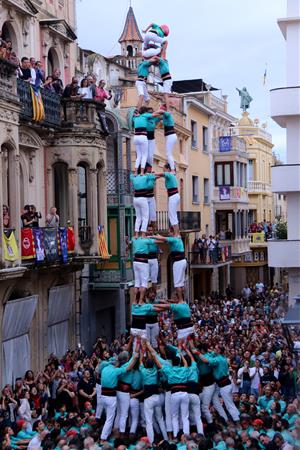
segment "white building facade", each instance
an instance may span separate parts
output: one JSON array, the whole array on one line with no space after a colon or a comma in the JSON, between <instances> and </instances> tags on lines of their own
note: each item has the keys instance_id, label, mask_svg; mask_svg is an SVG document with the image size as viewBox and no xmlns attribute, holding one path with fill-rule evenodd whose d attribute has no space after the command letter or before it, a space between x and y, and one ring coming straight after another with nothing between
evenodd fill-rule
<instances>
[{"instance_id":1,"label":"white building facade","mask_svg":"<svg viewBox=\"0 0 300 450\"><path fill-rule=\"evenodd\" d=\"M274 267L288 268L289 278L289 297L291 303L294 296L300 293L300 177L300 0L287 0L287 17L277 21L286 42L287 55L286 86L271 90L271 116L281 127L286 128L287 142L287 159L286 164L273 166L272 171L272 191L281 194L285 194L287 198L287 212L288 234L287 240L274 240L269 243L269 266Z\"/></svg>"}]
</instances>

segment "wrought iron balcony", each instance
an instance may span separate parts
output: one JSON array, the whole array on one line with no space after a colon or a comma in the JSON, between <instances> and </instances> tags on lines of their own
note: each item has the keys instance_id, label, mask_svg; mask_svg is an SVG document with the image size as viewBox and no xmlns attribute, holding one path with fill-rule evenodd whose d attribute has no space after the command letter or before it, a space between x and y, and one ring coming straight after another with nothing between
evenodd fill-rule
<instances>
[{"instance_id":1,"label":"wrought iron balcony","mask_svg":"<svg viewBox=\"0 0 300 450\"><path fill-rule=\"evenodd\" d=\"M61 108L60 97L58 94L50 92L44 89L41 89L41 93L45 112L45 117L44 121L38 122L42 125L56 127L61 125ZM22 105L21 115L21 119L31 121L33 116L33 110L31 92L31 84L20 79L17 79L17 89L18 95Z\"/></svg>"},{"instance_id":2,"label":"wrought iron balcony","mask_svg":"<svg viewBox=\"0 0 300 450\"><path fill-rule=\"evenodd\" d=\"M126 204L132 203L132 191L130 179L130 170L117 170L107 169L107 196L108 204L113 205L119 203L120 199L120 195L124 195Z\"/></svg>"},{"instance_id":3,"label":"wrought iron balcony","mask_svg":"<svg viewBox=\"0 0 300 450\"><path fill-rule=\"evenodd\" d=\"M16 74L17 66L6 60L0 58L0 98L7 101L11 101L18 102L19 100L17 94L16 78Z\"/></svg>"},{"instance_id":4,"label":"wrought iron balcony","mask_svg":"<svg viewBox=\"0 0 300 450\"><path fill-rule=\"evenodd\" d=\"M196 231L194 232L200 231L201 227L201 213L192 211L180 211L178 213L179 227L181 232L191 232ZM168 211L157 211L157 226L159 231L164 232L168 231L170 226L168 216Z\"/></svg>"}]
</instances>

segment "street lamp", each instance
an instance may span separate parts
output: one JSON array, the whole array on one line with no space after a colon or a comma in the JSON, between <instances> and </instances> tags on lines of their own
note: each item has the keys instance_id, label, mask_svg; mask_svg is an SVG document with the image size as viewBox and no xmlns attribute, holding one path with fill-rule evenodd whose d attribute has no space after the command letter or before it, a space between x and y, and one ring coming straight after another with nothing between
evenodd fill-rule
<instances>
[{"instance_id":1,"label":"street lamp","mask_svg":"<svg viewBox=\"0 0 300 450\"><path fill-rule=\"evenodd\" d=\"M300 294L293 298L295 299L295 304L289 307L286 315L282 323L283 329L289 345L291 351L295 352L297 354L297 358L300 359Z\"/></svg>"}]
</instances>

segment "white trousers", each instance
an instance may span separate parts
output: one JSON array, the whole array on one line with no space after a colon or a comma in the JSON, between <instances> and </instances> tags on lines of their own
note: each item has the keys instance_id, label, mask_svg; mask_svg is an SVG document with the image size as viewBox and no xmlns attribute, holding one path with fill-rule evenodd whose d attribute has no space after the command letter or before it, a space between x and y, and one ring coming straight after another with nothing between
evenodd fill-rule
<instances>
[{"instance_id":1,"label":"white trousers","mask_svg":"<svg viewBox=\"0 0 300 450\"><path fill-rule=\"evenodd\" d=\"M150 97L148 92L147 85L145 81L137 80L136 79L135 85L139 96L143 96L144 97L144 101L146 102L150 100Z\"/></svg>"},{"instance_id":2,"label":"white trousers","mask_svg":"<svg viewBox=\"0 0 300 450\"><path fill-rule=\"evenodd\" d=\"M135 210L136 215L135 226L135 232L140 232L138 231L146 232L147 230L148 225L149 221L149 208L148 199L145 197L134 197L133 203Z\"/></svg>"},{"instance_id":3,"label":"white trousers","mask_svg":"<svg viewBox=\"0 0 300 450\"><path fill-rule=\"evenodd\" d=\"M171 226L178 225L178 222L179 224L177 212L179 208L180 201L180 197L179 193L177 193L169 197L168 198L168 215Z\"/></svg>"},{"instance_id":4,"label":"white trousers","mask_svg":"<svg viewBox=\"0 0 300 450\"><path fill-rule=\"evenodd\" d=\"M158 323L155 323L151 324L146 324L147 339L148 339L152 347L156 348L158 344L156 338L158 337L159 333L159 325Z\"/></svg>"},{"instance_id":5,"label":"white trousers","mask_svg":"<svg viewBox=\"0 0 300 450\"><path fill-rule=\"evenodd\" d=\"M159 267L157 258L153 258L155 259L150 259L148 260L149 270L149 274L151 282L152 283L157 284L158 274Z\"/></svg>"},{"instance_id":6,"label":"white trousers","mask_svg":"<svg viewBox=\"0 0 300 450\"><path fill-rule=\"evenodd\" d=\"M213 419L212 415L210 411L210 406L211 402L218 413L227 423L228 419L225 411L220 402L219 396L218 395L218 391L217 387L215 383L208 386L204 386L201 394L200 395L202 410L204 416L208 423L212 423Z\"/></svg>"},{"instance_id":7,"label":"white trousers","mask_svg":"<svg viewBox=\"0 0 300 450\"><path fill-rule=\"evenodd\" d=\"M102 400L104 407L106 415L106 419L101 435L101 440L107 440L107 439L110 435L112 430L114 419L117 407L117 399L116 397L104 396L102 394Z\"/></svg>"},{"instance_id":8,"label":"white trousers","mask_svg":"<svg viewBox=\"0 0 300 450\"><path fill-rule=\"evenodd\" d=\"M135 166L136 170L140 165L144 170L147 161L148 151L148 141L147 136L143 135L135 135L134 138L134 143L136 150L136 159Z\"/></svg>"},{"instance_id":9,"label":"white trousers","mask_svg":"<svg viewBox=\"0 0 300 450\"><path fill-rule=\"evenodd\" d=\"M230 415L234 421L239 421L239 418L240 414L233 401L232 392L232 384L228 385L220 388L220 394L223 399L224 402L227 410Z\"/></svg>"},{"instance_id":10,"label":"white trousers","mask_svg":"<svg viewBox=\"0 0 300 450\"><path fill-rule=\"evenodd\" d=\"M155 197L151 197L147 198L149 210L149 221L152 222L156 222L156 202Z\"/></svg>"},{"instance_id":11,"label":"white trousers","mask_svg":"<svg viewBox=\"0 0 300 450\"><path fill-rule=\"evenodd\" d=\"M171 93L172 83L173 83L172 79L168 79L168 80L163 81L163 89L164 93L170 94Z\"/></svg>"},{"instance_id":12,"label":"white trousers","mask_svg":"<svg viewBox=\"0 0 300 450\"><path fill-rule=\"evenodd\" d=\"M186 259L183 259L179 261L175 261L173 264L173 278L174 286L175 288L180 287L184 287L185 279L185 273L187 265L187 263Z\"/></svg>"},{"instance_id":13,"label":"white trousers","mask_svg":"<svg viewBox=\"0 0 300 450\"><path fill-rule=\"evenodd\" d=\"M144 410L146 425L147 437L152 445L154 438L153 421L153 417L155 414L155 418L159 425L162 434L164 439L168 440L167 432L166 431L165 424L160 403L160 399L159 395L152 395L152 396L144 400Z\"/></svg>"},{"instance_id":14,"label":"white trousers","mask_svg":"<svg viewBox=\"0 0 300 450\"><path fill-rule=\"evenodd\" d=\"M135 285L133 285L137 288L143 287L146 288L148 287L149 271L149 264L144 262L140 262L134 261L133 264L134 273Z\"/></svg>"},{"instance_id":15,"label":"white trousers","mask_svg":"<svg viewBox=\"0 0 300 450\"><path fill-rule=\"evenodd\" d=\"M130 433L131 433L135 434L138 426L140 414L140 403L138 399L136 398L130 398L130 419L131 423L130 428Z\"/></svg>"},{"instance_id":16,"label":"white trousers","mask_svg":"<svg viewBox=\"0 0 300 450\"><path fill-rule=\"evenodd\" d=\"M170 401L171 409L172 425L174 438L176 438L178 434L179 430L179 417L181 416L183 426L183 430L184 434L190 434L189 413L189 400L188 393L184 392L178 392L171 394L171 403Z\"/></svg>"},{"instance_id":17,"label":"white trousers","mask_svg":"<svg viewBox=\"0 0 300 450\"><path fill-rule=\"evenodd\" d=\"M117 412L114 423L114 428L118 429L120 433L124 433L126 430L126 424L129 413L130 401L130 394L125 392L117 391Z\"/></svg>"},{"instance_id":18,"label":"white trousers","mask_svg":"<svg viewBox=\"0 0 300 450\"><path fill-rule=\"evenodd\" d=\"M154 152L155 152L156 144L156 140L154 139L149 139L148 142L148 153L147 162L152 166L153 166Z\"/></svg>"},{"instance_id":19,"label":"white trousers","mask_svg":"<svg viewBox=\"0 0 300 450\"><path fill-rule=\"evenodd\" d=\"M176 133L174 133L167 136L165 136L166 154L168 162L171 168L171 170L175 170L175 164L173 156L173 149L177 141L177 137Z\"/></svg>"},{"instance_id":20,"label":"white trousers","mask_svg":"<svg viewBox=\"0 0 300 450\"><path fill-rule=\"evenodd\" d=\"M203 434L203 424L201 418L201 414L200 399L199 395L190 393L189 395L188 393L189 399L189 404L190 420L191 424L196 425L197 431L197 433L202 434Z\"/></svg>"},{"instance_id":21,"label":"white trousers","mask_svg":"<svg viewBox=\"0 0 300 450\"><path fill-rule=\"evenodd\" d=\"M96 383L96 402L97 400L96 407L96 412L95 417L98 419L100 419L104 408L104 405L102 401L101 394L102 390L102 386L100 384Z\"/></svg>"},{"instance_id":22,"label":"white trousers","mask_svg":"<svg viewBox=\"0 0 300 450\"><path fill-rule=\"evenodd\" d=\"M170 433L173 431L172 425L171 408L171 393L170 391L166 391L165 394L165 410L166 428L167 432Z\"/></svg>"},{"instance_id":23,"label":"white trousers","mask_svg":"<svg viewBox=\"0 0 300 450\"><path fill-rule=\"evenodd\" d=\"M194 328L192 327L187 327L189 328L179 329L177 330L177 334L178 340L184 339L182 340L186 341L188 337L189 336L194 332Z\"/></svg>"}]
</instances>

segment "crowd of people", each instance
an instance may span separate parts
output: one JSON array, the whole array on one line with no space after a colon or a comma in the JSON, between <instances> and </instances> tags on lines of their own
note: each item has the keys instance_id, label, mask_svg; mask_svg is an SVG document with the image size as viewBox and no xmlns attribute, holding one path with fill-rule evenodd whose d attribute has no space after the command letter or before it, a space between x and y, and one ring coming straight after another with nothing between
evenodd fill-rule
<instances>
[{"instance_id":1,"label":"crowd of people","mask_svg":"<svg viewBox=\"0 0 300 450\"><path fill-rule=\"evenodd\" d=\"M202 236L197 239L195 239L191 249L192 253L191 264L215 264L220 261L226 261L229 255L229 248L227 245L223 245L219 240L223 240L223 236L221 234L214 236L210 234L208 238L204 233ZM227 235L226 240L231 240L232 238Z\"/></svg>"},{"instance_id":2,"label":"crowd of people","mask_svg":"<svg viewBox=\"0 0 300 450\"><path fill-rule=\"evenodd\" d=\"M25 205L22 210L20 220L21 218L21 228L38 228L40 225L39 221L42 217L41 213L37 211L35 205ZM46 215L45 222L45 227L51 227L58 228L60 219L57 213L57 208L54 206L49 209L49 213ZM9 208L7 205L3 205L3 225L4 229L8 229L11 227L10 218Z\"/></svg>"},{"instance_id":3,"label":"crowd of people","mask_svg":"<svg viewBox=\"0 0 300 450\"><path fill-rule=\"evenodd\" d=\"M147 291L147 307L156 309L156 322L149 319L145 333L139 338L125 334L109 343L104 336L98 339L91 353L87 354L81 346L74 350L68 350L61 359L51 354L44 370L34 374L30 369L12 385L4 386L0 403L0 428L2 449L27 448L95 449L101 447L107 450L133 448L140 450L156 446L163 449L285 449L300 448L299 364L288 346L281 327L286 308L286 294L277 286L259 293L256 287L245 289L238 298L213 294L209 297L202 297L189 304L192 332L184 339L177 316L178 303L156 303L154 290Z\"/></svg>"}]
</instances>

